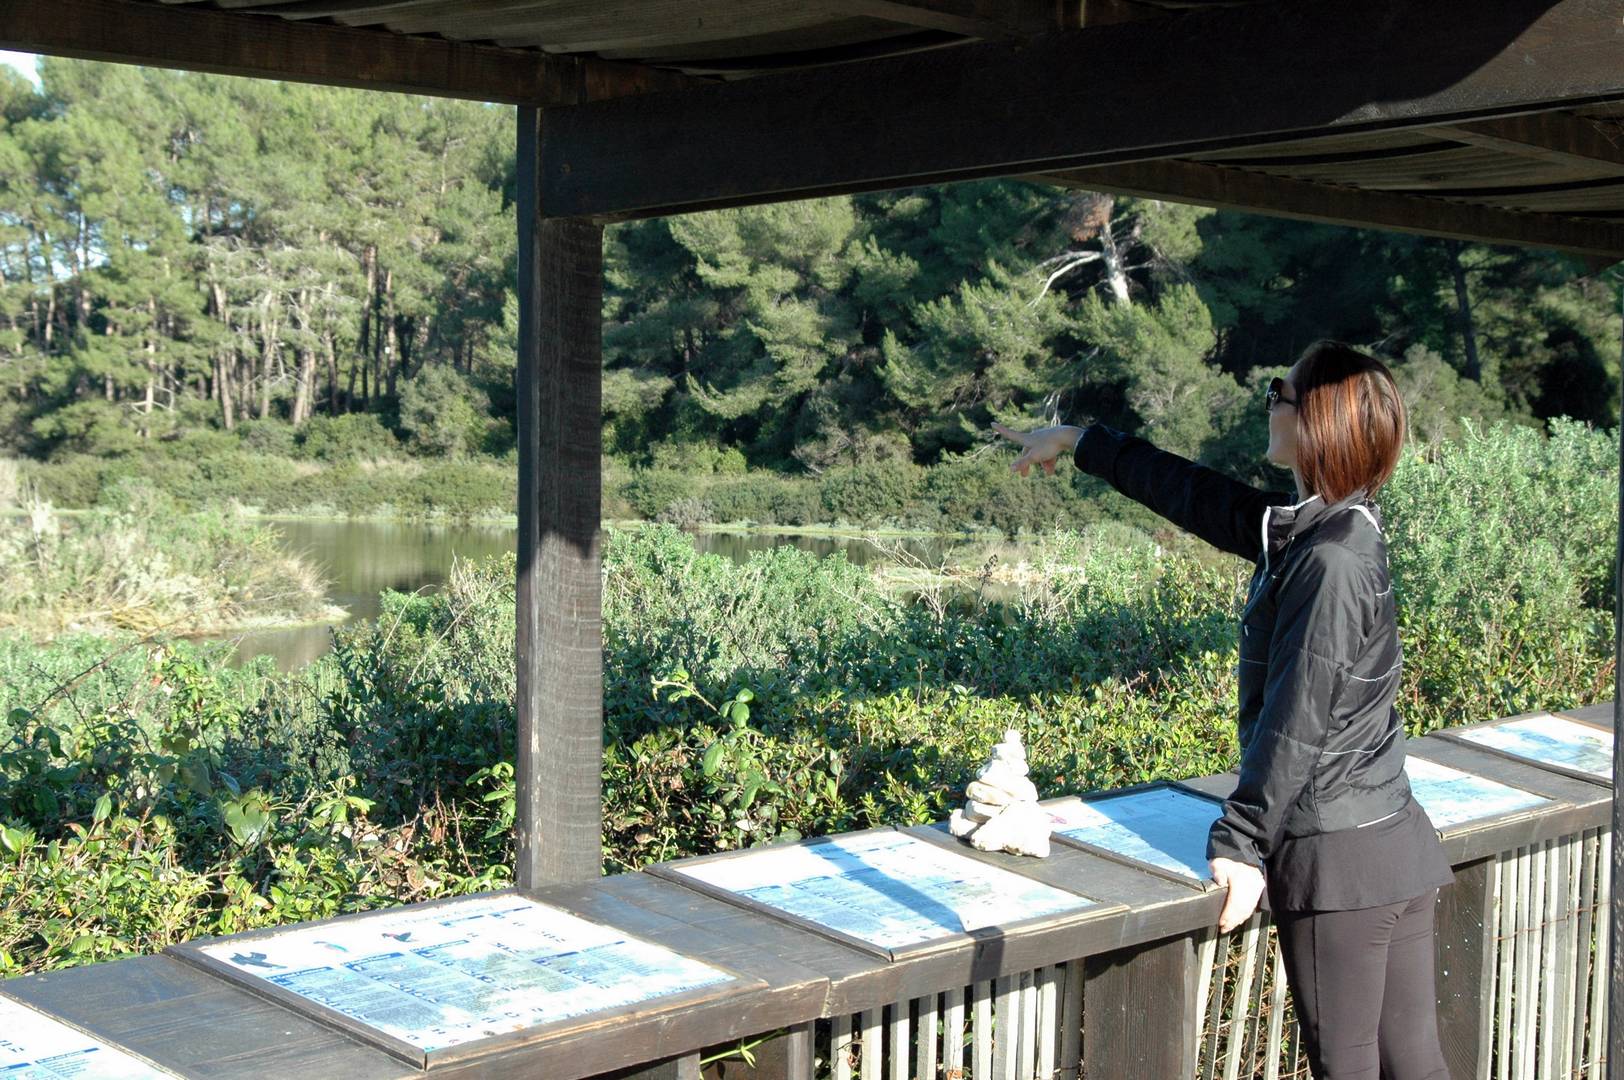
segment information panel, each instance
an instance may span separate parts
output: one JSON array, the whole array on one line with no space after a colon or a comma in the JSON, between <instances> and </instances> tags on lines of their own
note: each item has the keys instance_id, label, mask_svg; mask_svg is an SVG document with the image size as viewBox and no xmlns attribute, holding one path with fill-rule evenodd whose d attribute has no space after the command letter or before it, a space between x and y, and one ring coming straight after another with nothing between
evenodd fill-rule
<instances>
[{"instance_id":1,"label":"information panel","mask_svg":"<svg viewBox=\"0 0 1624 1080\"><path fill-rule=\"evenodd\" d=\"M754 851L669 867L672 873L870 945L885 952L981 929L1083 910L1100 902L1038 882L901 832L884 830Z\"/></svg>"},{"instance_id":2,"label":"information panel","mask_svg":"<svg viewBox=\"0 0 1624 1080\"><path fill-rule=\"evenodd\" d=\"M1549 798L1458 770L1426 759L1408 756L1404 764L1415 797L1437 829L1442 830L1466 823L1539 807L1551 803Z\"/></svg>"},{"instance_id":3,"label":"information panel","mask_svg":"<svg viewBox=\"0 0 1624 1080\"><path fill-rule=\"evenodd\" d=\"M1141 862L1199 882L1210 877L1205 845L1211 824L1221 815L1221 803L1178 788L1164 786L1118 795L1086 800L1075 797L1043 804L1055 824L1055 835Z\"/></svg>"},{"instance_id":4,"label":"information panel","mask_svg":"<svg viewBox=\"0 0 1624 1080\"><path fill-rule=\"evenodd\" d=\"M732 975L551 906L508 894L311 925L281 932L202 945L198 951L219 964L334 1011L425 1053L731 980Z\"/></svg>"},{"instance_id":5,"label":"information panel","mask_svg":"<svg viewBox=\"0 0 1624 1080\"><path fill-rule=\"evenodd\" d=\"M1473 728L1446 731L1452 737L1493 749L1509 755L1606 781L1612 777L1613 736L1611 732L1557 716L1544 714Z\"/></svg>"},{"instance_id":6,"label":"information panel","mask_svg":"<svg viewBox=\"0 0 1624 1080\"><path fill-rule=\"evenodd\" d=\"M32 1008L0 995L0 1077L4 1080L115 1080L168 1080L173 1074L161 1070L121 1049L98 1040Z\"/></svg>"}]
</instances>

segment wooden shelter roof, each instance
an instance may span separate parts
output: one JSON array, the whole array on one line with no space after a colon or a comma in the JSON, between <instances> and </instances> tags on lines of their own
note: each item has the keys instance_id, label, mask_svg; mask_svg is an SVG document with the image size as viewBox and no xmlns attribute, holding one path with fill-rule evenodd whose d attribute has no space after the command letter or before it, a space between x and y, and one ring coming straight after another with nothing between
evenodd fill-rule
<instances>
[{"instance_id":1,"label":"wooden shelter roof","mask_svg":"<svg viewBox=\"0 0 1624 1080\"><path fill-rule=\"evenodd\" d=\"M809 74L859 84L873 77L875 108L907 107L999 58L1068 35L1080 40L1133 23L1136 42L1200 42L1190 20L1262 27L1298 19L1299 48L1282 50L1281 39L1259 41L1260 58L1279 57L1278 93L1312 96L1325 65L1385 63L1381 51L1346 54L1337 25L1314 26L1341 10L1386 28L1398 53L1417 33L1390 0L1044 0L0 0L0 47L560 108L657 91L666 94L728 84L806 86ZM1479 7L1440 0L1424 8L1460 8L1463 34L1483 53L1520 54L1531 82L1529 101L1499 101L1481 117L1408 124L1390 117L1383 130L1341 124L1334 108L1319 129L1227 137L1219 148L1189 153L1175 143L1081 168L1042 168L1026 174L1056 183L1340 223L1566 249L1601 263L1624 255L1624 39L1616 3L1509 0L1485 20ZM623 193L553 204L600 219L980 175L1025 173L1008 161L978 169L894 168L801 189L789 185L663 201ZM1610 48L1620 74L1617 87L1564 87L1552 43L1582 36L1590 49ZM1166 66L1140 71L1141 93L1154 98L1159 80L1177 80L1183 63L1171 54ZM1439 80L1472 70L1468 57L1438 55ZM1210 90L1216 100L1253 91L1217 80ZM1416 80L1402 68L1415 56L1395 60L1396 90ZM654 128L680 115L655 112L644 123ZM922 72L926 81L910 88L898 72ZM1056 110L1073 116L1076 102L1059 97ZM824 104L811 92L809 113Z\"/></svg>"}]
</instances>

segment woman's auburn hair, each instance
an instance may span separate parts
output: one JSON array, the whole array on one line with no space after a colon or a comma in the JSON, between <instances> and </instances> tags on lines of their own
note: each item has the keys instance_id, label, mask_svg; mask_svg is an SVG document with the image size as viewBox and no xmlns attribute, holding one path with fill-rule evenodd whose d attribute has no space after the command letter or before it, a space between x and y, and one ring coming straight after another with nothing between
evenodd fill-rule
<instances>
[{"instance_id":1,"label":"woman's auburn hair","mask_svg":"<svg viewBox=\"0 0 1624 1080\"><path fill-rule=\"evenodd\" d=\"M1370 497L1390 478L1398 462L1406 434L1406 414L1403 401L1389 369L1378 360L1344 343L1326 340L1309 345L1297 362L1293 386L1297 399L1297 463L1305 488L1328 502L1336 502L1361 489Z\"/></svg>"}]
</instances>

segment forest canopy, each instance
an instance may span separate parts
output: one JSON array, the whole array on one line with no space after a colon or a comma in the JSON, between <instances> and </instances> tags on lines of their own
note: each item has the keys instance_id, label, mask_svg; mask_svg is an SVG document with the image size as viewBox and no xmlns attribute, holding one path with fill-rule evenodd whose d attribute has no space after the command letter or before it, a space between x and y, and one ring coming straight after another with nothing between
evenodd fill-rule
<instances>
[{"instance_id":1,"label":"forest canopy","mask_svg":"<svg viewBox=\"0 0 1624 1080\"><path fill-rule=\"evenodd\" d=\"M1452 435L1462 418L1536 423L1555 416L1612 424L1618 329L1610 288L1574 260L1553 254L1310 224L1010 181L988 181L694 214L611 226L605 235L604 451L632 465L678 465L718 446L737 449L749 466L802 475L898 460L927 466L979 444L989 423L1103 420L1243 474L1259 468L1258 386L1317 337L1338 337L1392 361L1424 441ZM0 68L0 451L41 460L129 455L201 431L229 433L265 453L508 457L512 453L515 320L514 117L507 107L45 58L39 88Z\"/></svg>"}]
</instances>

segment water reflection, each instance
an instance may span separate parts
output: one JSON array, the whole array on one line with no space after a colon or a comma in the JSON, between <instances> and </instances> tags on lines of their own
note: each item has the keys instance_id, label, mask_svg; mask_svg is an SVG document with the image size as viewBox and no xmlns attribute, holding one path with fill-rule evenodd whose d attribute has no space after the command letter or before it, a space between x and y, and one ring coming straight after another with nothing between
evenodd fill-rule
<instances>
[{"instance_id":1,"label":"water reflection","mask_svg":"<svg viewBox=\"0 0 1624 1080\"><path fill-rule=\"evenodd\" d=\"M270 524L281 535L285 549L303 556L319 567L328 581L330 599L350 612L351 619L374 619L380 612L379 594L385 589L405 592L441 586L447 578L454 558L479 560L515 550L516 529L498 526L444 526L378 521L278 521ZM889 557L861 538L702 532L693 534L697 551L722 555L743 563L752 552L787 544L825 557L840 550L853 564L870 565ZM238 662L260 655L270 655L282 671L304 666L330 650L332 627L321 625L250 632L242 636L233 653ZM948 541L937 539L890 540L911 555L933 566L949 549Z\"/></svg>"}]
</instances>

